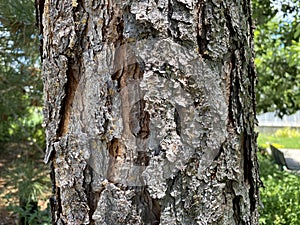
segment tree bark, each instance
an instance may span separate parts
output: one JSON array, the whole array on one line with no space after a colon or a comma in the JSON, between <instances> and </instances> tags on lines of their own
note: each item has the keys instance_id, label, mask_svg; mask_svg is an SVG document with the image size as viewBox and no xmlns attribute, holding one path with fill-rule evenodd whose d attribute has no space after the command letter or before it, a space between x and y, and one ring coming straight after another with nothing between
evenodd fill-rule
<instances>
[{"instance_id":1,"label":"tree bark","mask_svg":"<svg viewBox=\"0 0 300 225\"><path fill-rule=\"evenodd\" d=\"M253 36L250 1L184 0L113 1L77 0L37 0L38 18L42 18L43 42L42 50L45 106L44 111L47 142L46 163L50 163L52 169L53 195L51 199L52 219L54 224L105 224L109 225L128 224L223 224L258 224L259 179L256 154L255 111L255 98L254 89L256 80L253 61Z\"/></svg>"}]
</instances>

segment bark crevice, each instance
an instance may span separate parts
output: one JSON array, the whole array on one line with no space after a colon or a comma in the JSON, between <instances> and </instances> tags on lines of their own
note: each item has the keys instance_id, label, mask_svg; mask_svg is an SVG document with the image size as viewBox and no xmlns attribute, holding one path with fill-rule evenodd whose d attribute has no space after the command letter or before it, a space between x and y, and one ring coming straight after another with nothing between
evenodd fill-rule
<instances>
[{"instance_id":1,"label":"bark crevice","mask_svg":"<svg viewBox=\"0 0 300 225\"><path fill-rule=\"evenodd\" d=\"M72 105L79 81L80 71L80 67L75 63L69 62L73 59L69 59L68 64L68 68L66 72L67 78L67 82L65 86L65 93L66 93L64 101L63 101L61 110L60 115L63 115L62 116L59 127L58 133L58 137L60 137L64 135L68 132L68 128L72 107Z\"/></svg>"},{"instance_id":2,"label":"bark crevice","mask_svg":"<svg viewBox=\"0 0 300 225\"><path fill-rule=\"evenodd\" d=\"M159 225L160 223L161 210L160 201L152 198L146 188L147 187L136 187L135 190L135 196L133 199L133 204L137 206L136 207L137 209L142 211L141 213L141 217L144 225Z\"/></svg>"},{"instance_id":3,"label":"bark crevice","mask_svg":"<svg viewBox=\"0 0 300 225\"><path fill-rule=\"evenodd\" d=\"M202 58L210 60L212 58L209 56L208 47L209 41L207 37L210 26L208 22L206 21L208 20L206 11L206 7L208 7L211 3L207 1L200 0L197 5L197 23L198 23L196 27L197 39L198 51Z\"/></svg>"}]
</instances>

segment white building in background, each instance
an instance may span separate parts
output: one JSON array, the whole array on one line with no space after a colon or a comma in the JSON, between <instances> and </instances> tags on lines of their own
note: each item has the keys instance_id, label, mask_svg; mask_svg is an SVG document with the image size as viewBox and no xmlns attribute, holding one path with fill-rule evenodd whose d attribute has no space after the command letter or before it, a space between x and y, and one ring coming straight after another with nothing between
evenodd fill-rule
<instances>
[{"instance_id":1,"label":"white building in background","mask_svg":"<svg viewBox=\"0 0 300 225\"><path fill-rule=\"evenodd\" d=\"M276 116L274 112L269 112L258 115L257 118L259 123L258 130L262 132L271 132L275 131L280 128L288 127L295 128L299 130L300 130L300 111L299 111L294 114L289 116L284 116L282 119L277 116Z\"/></svg>"}]
</instances>

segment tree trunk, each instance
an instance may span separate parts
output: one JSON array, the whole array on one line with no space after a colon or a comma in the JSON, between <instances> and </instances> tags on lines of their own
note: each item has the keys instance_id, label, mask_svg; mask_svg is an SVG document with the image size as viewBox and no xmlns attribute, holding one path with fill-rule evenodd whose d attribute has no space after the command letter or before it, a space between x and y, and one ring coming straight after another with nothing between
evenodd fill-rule
<instances>
[{"instance_id":1,"label":"tree trunk","mask_svg":"<svg viewBox=\"0 0 300 225\"><path fill-rule=\"evenodd\" d=\"M47 141L47 151L44 162L51 164L54 195L51 199L53 224L105 224L109 225L158 224L166 225L181 224L191 225L196 224L258 224L258 189L259 183L256 150L254 85L256 81L253 62L253 36L250 1L186 0L113 1L79 0L38 0L37 5L43 37L42 55L43 65L45 108L44 112Z\"/></svg>"}]
</instances>

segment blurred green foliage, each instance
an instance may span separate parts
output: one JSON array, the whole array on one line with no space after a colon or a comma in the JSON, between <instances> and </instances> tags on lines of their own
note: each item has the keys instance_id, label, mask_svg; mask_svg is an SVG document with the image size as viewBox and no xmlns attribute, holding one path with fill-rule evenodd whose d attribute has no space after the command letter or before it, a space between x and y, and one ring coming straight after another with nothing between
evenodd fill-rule
<instances>
[{"instance_id":1,"label":"blurred green foliage","mask_svg":"<svg viewBox=\"0 0 300 225\"><path fill-rule=\"evenodd\" d=\"M274 0L253 0L254 17L256 21L255 40L254 39L256 55L255 61L258 75L257 95L257 112L264 112L275 111L279 116L288 115L293 113L300 109L300 91L299 87L300 81L300 18L299 16L300 4L299 0L284 0L280 1ZM300 177L287 171L281 171L271 158L265 151L261 151L258 156L260 167L260 176L264 186L261 190L260 224L265 225L298 225L300 220ZM259 145L267 148L267 142L288 148L300 146L298 132L290 129L279 130L275 135L259 134L258 141Z\"/></svg>"},{"instance_id":2,"label":"blurred green foliage","mask_svg":"<svg viewBox=\"0 0 300 225\"><path fill-rule=\"evenodd\" d=\"M296 0L284 0L280 1L276 0L253 0L254 16L256 21L255 40L255 47L256 57L255 61L258 75L257 96L257 108L258 112L266 112L275 111L280 117L291 114L300 109L300 33L300 1Z\"/></svg>"},{"instance_id":3,"label":"blurred green foliage","mask_svg":"<svg viewBox=\"0 0 300 225\"><path fill-rule=\"evenodd\" d=\"M259 221L261 225L299 225L300 217L300 176L286 171L281 171L280 169L266 153L259 153L258 156L260 167L260 176L263 183L264 187L260 189L261 201L260 213L260 217Z\"/></svg>"},{"instance_id":4,"label":"blurred green foliage","mask_svg":"<svg viewBox=\"0 0 300 225\"><path fill-rule=\"evenodd\" d=\"M260 190L261 204L260 211L260 218L259 220L261 225L298 225L300 220L300 172L282 171L270 155L266 152L265 148L269 147L268 142L279 148L300 148L300 134L298 130L290 128L282 128L284 129L279 129L273 134L266 134L260 133L258 137L258 143L260 150L258 157L260 168L260 177L264 186Z\"/></svg>"},{"instance_id":5,"label":"blurred green foliage","mask_svg":"<svg viewBox=\"0 0 300 225\"><path fill-rule=\"evenodd\" d=\"M36 107L41 106L42 86L42 81L39 67L40 65L38 32L35 26L35 13L33 0L1 0L0 3L0 79L0 140L1 146L6 143L28 141L32 141L32 135L38 135L40 144L42 143L43 136L37 134L33 134L33 130L38 132L41 120L29 122L33 115L31 114L37 112Z\"/></svg>"},{"instance_id":6,"label":"blurred green foliage","mask_svg":"<svg viewBox=\"0 0 300 225\"><path fill-rule=\"evenodd\" d=\"M1 159L8 164L1 168L1 176L6 182L5 186L0 191L4 193L7 201L8 209L19 215L20 220L20 224L49 224L49 210L40 210L37 205L38 200L44 199L48 197L45 193L49 193L50 185L50 180L48 176L48 171L42 161L45 145L45 137L44 132L41 126L42 120L42 82L40 70L39 40L38 31L35 25L36 21L34 4L34 0L0 0L0 121L0 147L1 155L8 158ZM17 160L10 160L13 158L17 158Z\"/></svg>"},{"instance_id":7,"label":"blurred green foliage","mask_svg":"<svg viewBox=\"0 0 300 225\"><path fill-rule=\"evenodd\" d=\"M42 201L46 202L49 196L49 192L50 180L46 171L45 166L41 163L37 163L37 159L33 160L34 159L22 158L21 157L12 162L13 167L9 168L4 174L5 178L10 181L6 185L10 187L9 191L5 190L5 198L7 202L8 206L8 210L18 214L20 219L24 219L22 224L38 225L36 224L51 224L50 217L50 212L49 207L42 210L38 205L38 201ZM18 204L15 203L16 198L18 200Z\"/></svg>"}]
</instances>

